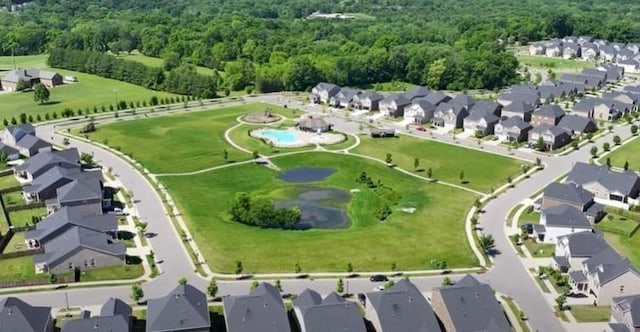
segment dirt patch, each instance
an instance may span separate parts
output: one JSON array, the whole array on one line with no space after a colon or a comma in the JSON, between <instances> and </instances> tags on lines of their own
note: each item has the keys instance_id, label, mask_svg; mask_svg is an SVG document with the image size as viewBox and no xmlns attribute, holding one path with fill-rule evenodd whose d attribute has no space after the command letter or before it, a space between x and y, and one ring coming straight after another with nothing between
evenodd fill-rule
<instances>
[{"instance_id":1,"label":"dirt patch","mask_svg":"<svg viewBox=\"0 0 640 332\"><path fill-rule=\"evenodd\" d=\"M262 113L253 113L245 115L242 117L242 121L250 123L271 123L279 121L283 118L277 114L273 114L269 112L264 112Z\"/></svg>"}]
</instances>

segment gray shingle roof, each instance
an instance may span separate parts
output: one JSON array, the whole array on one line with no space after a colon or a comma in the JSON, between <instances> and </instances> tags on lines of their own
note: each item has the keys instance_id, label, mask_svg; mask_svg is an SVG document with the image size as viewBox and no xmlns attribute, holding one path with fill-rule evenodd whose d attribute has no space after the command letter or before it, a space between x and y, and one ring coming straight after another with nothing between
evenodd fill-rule
<instances>
[{"instance_id":1,"label":"gray shingle roof","mask_svg":"<svg viewBox=\"0 0 640 332\"><path fill-rule=\"evenodd\" d=\"M436 107L436 106L430 103L426 100L420 98L413 100L411 107L419 107L421 110L426 111L435 111Z\"/></svg>"},{"instance_id":2,"label":"gray shingle roof","mask_svg":"<svg viewBox=\"0 0 640 332\"><path fill-rule=\"evenodd\" d=\"M493 291L489 285L480 283L470 275L467 275L454 285L434 289L434 291L439 291L450 316L451 320L457 331L511 331L511 327L494 295Z\"/></svg>"},{"instance_id":3,"label":"gray shingle roof","mask_svg":"<svg viewBox=\"0 0 640 332\"><path fill-rule=\"evenodd\" d=\"M563 184L559 183L551 183L544 189L543 194L543 199L552 199L564 202L570 204L574 204L582 206L585 206L592 202L594 198L594 195L576 184L570 183Z\"/></svg>"},{"instance_id":4,"label":"gray shingle roof","mask_svg":"<svg viewBox=\"0 0 640 332\"><path fill-rule=\"evenodd\" d=\"M565 238L568 240L568 245L570 253L572 257L590 257L603 250L610 247L605 240L598 234L591 231L580 231L582 232L573 233L562 237L560 241Z\"/></svg>"},{"instance_id":5,"label":"gray shingle roof","mask_svg":"<svg viewBox=\"0 0 640 332\"><path fill-rule=\"evenodd\" d=\"M17 154L18 152L18 150L14 149L14 148L4 144L0 143L0 152L3 151L8 155Z\"/></svg>"},{"instance_id":6,"label":"gray shingle roof","mask_svg":"<svg viewBox=\"0 0 640 332\"><path fill-rule=\"evenodd\" d=\"M586 270L591 274L597 274L600 285L602 287L619 276L627 272L633 272L640 280L640 273L629 261L626 257L622 257L614 250L610 246L602 250L595 255L584 261L582 265L586 266Z\"/></svg>"},{"instance_id":7,"label":"gray shingle roof","mask_svg":"<svg viewBox=\"0 0 640 332\"><path fill-rule=\"evenodd\" d=\"M178 331L210 328L211 323L205 294L189 284L178 286L166 296L154 299L149 299L147 307L147 317L146 332L172 331Z\"/></svg>"},{"instance_id":8,"label":"gray shingle roof","mask_svg":"<svg viewBox=\"0 0 640 332\"><path fill-rule=\"evenodd\" d=\"M586 99L581 99L581 100L574 104L573 109L572 107L573 112L579 112L586 113L592 111L595 105L598 101L598 99L594 98L584 98Z\"/></svg>"},{"instance_id":9,"label":"gray shingle roof","mask_svg":"<svg viewBox=\"0 0 640 332\"><path fill-rule=\"evenodd\" d=\"M515 127L519 129L519 130L523 130L531 127L531 125L523 120L521 117L517 116L513 116L503 121L502 122L502 126L506 128L510 128Z\"/></svg>"},{"instance_id":10,"label":"gray shingle roof","mask_svg":"<svg viewBox=\"0 0 640 332\"><path fill-rule=\"evenodd\" d=\"M15 297L0 298L0 332L13 332L17 331L24 332L40 332L47 331L47 327L53 324L50 312L52 308L48 307L32 306Z\"/></svg>"},{"instance_id":11,"label":"gray shingle roof","mask_svg":"<svg viewBox=\"0 0 640 332\"><path fill-rule=\"evenodd\" d=\"M570 264L568 258L564 256L553 256L552 258L555 263L560 267L562 268L566 268L570 267Z\"/></svg>"},{"instance_id":12,"label":"gray shingle roof","mask_svg":"<svg viewBox=\"0 0 640 332\"><path fill-rule=\"evenodd\" d=\"M638 196L639 179L637 174L630 170L622 172L612 171L605 165L600 166L579 162L577 162L569 173L566 182L573 182L579 185L583 186L588 183L596 182L609 190L609 191L621 193L634 198Z\"/></svg>"},{"instance_id":13,"label":"gray shingle roof","mask_svg":"<svg viewBox=\"0 0 640 332\"><path fill-rule=\"evenodd\" d=\"M569 205L559 205L549 208L543 209L542 214L546 222L546 227L563 227L568 228L591 229L591 224L582 212Z\"/></svg>"},{"instance_id":14,"label":"gray shingle roof","mask_svg":"<svg viewBox=\"0 0 640 332\"><path fill-rule=\"evenodd\" d=\"M308 332L342 331L349 332L366 332L364 321L360 313L358 306L354 302L346 301L340 296L334 292L330 293L323 301L318 293L312 290L306 289L300 296L293 301L293 305L297 307L302 317L299 317L300 325Z\"/></svg>"},{"instance_id":15,"label":"gray shingle roof","mask_svg":"<svg viewBox=\"0 0 640 332\"><path fill-rule=\"evenodd\" d=\"M100 215L93 215L87 216L85 210L81 207L63 207L36 224L36 228L25 233L25 239L38 239L42 242L46 242L57 236L61 233L74 226L78 226L100 232L112 231L117 229L117 223L115 215L110 214Z\"/></svg>"},{"instance_id":16,"label":"gray shingle roof","mask_svg":"<svg viewBox=\"0 0 640 332\"><path fill-rule=\"evenodd\" d=\"M437 106L435 112L443 114L452 113L456 115L460 114L460 113L465 111L467 109L463 106L458 104L453 104L449 102L445 103L442 103Z\"/></svg>"},{"instance_id":17,"label":"gray shingle roof","mask_svg":"<svg viewBox=\"0 0 640 332\"><path fill-rule=\"evenodd\" d=\"M128 319L120 315L115 316L102 316L89 318L63 321L61 332L130 332L129 319Z\"/></svg>"},{"instance_id":18,"label":"gray shingle roof","mask_svg":"<svg viewBox=\"0 0 640 332\"><path fill-rule=\"evenodd\" d=\"M588 76L592 76L597 77L601 79L606 80L607 78L607 72L605 71L592 68L583 68L581 72L582 75Z\"/></svg>"},{"instance_id":19,"label":"gray shingle roof","mask_svg":"<svg viewBox=\"0 0 640 332\"><path fill-rule=\"evenodd\" d=\"M2 81L17 82L21 79L26 81L30 81L32 79L50 79L54 77L57 73L42 70L33 68L28 69L22 69L10 71L9 73L2 78Z\"/></svg>"},{"instance_id":20,"label":"gray shingle roof","mask_svg":"<svg viewBox=\"0 0 640 332\"><path fill-rule=\"evenodd\" d=\"M412 102L406 98L402 95L398 94L392 94L385 97L382 101L381 99L380 103L389 103L396 102L394 103L398 106L408 105Z\"/></svg>"},{"instance_id":21,"label":"gray shingle roof","mask_svg":"<svg viewBox=\"0 0 640 332\"><path fill-rule=\"evenodd\" d=\"M571 280L573 280L578 283L585 283L589 280L587 278L581 270L576 270L578 271L573 271L569 272L569 276Z\"/></svg>"},{"instance_id":22,"label":"gray shingle roof","mask_svg":"<svg viewBox=\"0 0 640 332\"><path fill-rule=\"evenodd\" d=\"M83 172L82 176L62 186L57 189L57 200L59 204L62 204L79 201L84 201L100 199L103 197L102 190L102 175L100 171L91 171L89 172Z\"/></svg>"},{"instance_id":23,"label":"gray shingle roof","mask_svg":"<svg viewBox=\"0 0 640 332\"><path fill-rule=\"evenodd\" d=\"M503 111L511 112L515 113L524 114L529 112L533 112L534 108L533 104L526 103L522 101L518 100L519 101L514 101L508 105L503 108Z\"/></svg>"},{"instance_id":24,"label":"gray shingle roof","mask_svg":"<svg viewBox=\"0 0 640 332\"><path fill-rule=\"evenodd\" d=\"M537 93L529 93L511 92L499 93L498 99L503 100L511 101L511 104L518 102L519 103L523 103L531 105L535 105L539 104L539 97Z\"/></svg>"},{"instance_id":25,"label":"gray shingle roof","mask_svg":"<svg viewBox=\"0 0 640 332\"><path fill-rule=\"evenodd\" d=\"M569 135L566 130L557 126L544 123L534 128L531 131L531 133L536 133L545 135L548 134L553 136L554 137L562 135Z\"/></svg>"},{"instance_id":26,"label":"gray shingle roof","mask_svg":"<svg viewBox=\"0 0 640 332\"><path fill-rule=\"evenodd\" d=\"M256 331L275 332L291 332L290 327L280 293L274 286L266 283L262 283L247 296L235 296L223 297L224 312L225 320L228 332L252 332Z\"/></svg>"},{"instance_id":27,"label":"gray shingle roof","mask_svg":"<svg viewBox=\"0 0 640 332\"><path fill-rule=\"evenodd\" d=\"M451 99L449 96L444 93L440 91L435 91L437 92L432 92L421 99L423 99L436 106L441 103L450 101Z\"/></svg>"},{"instance_id":28,"label":"gray shingle roof","mask_svg":"<svg viewBox=\"0 0 640 332\"><path fill-rule=\"evenodd\" d=\"M494 114L502 107L499 103L491 101L490 101L481 100L476 102L470 110L470 113L480 112L485 113L494 113Z\"/></svg>"},{"instance_id":29,"label":"gray shingle roof","mask_svg":"<svg viewBox=\"0 0 640 332\"><path fill-rule=\"evenodd\" d=\"M335 96L334 98L341 102L348 103L352 101L353 97L359 94L360 90L355 89L351 88L342 88Z\"/></svg>"},{"instance_id":30,"label":"gray shingle roof","mask_svg":"<svg viewBox=\"0 0 640 332\"><path fill-rule=\"evenodd\" d=\"M406 99L413 101L414 99L424 97L428 95L431 91L425 87L421 86L415 86L415 87L407 91L403 94Z\"/></svg>"},{"instance_id":31,"label":"gray shingle roof","mask_svg":"<svg viewBox=\"0 0 640 332\"><path fill-rule=\"evenodd\" d=\"M561 107L557 105L543 105L538 110L533 113L534 116L538 115L539 116L555 118L559 118L564 117L565 113Z\"/></svg>"},{"instance_id":32,"label":"gray shingle roof","mask_svg":"<svg viewBox=\"0 0 640 332\"><path fill-rule=\"evenodd\" d=\"M9 126L5 128L14 138L14 139L18 140L24 135L35 135L35 128L33 125L29 124L21 124L19 125Z\"/></svg>"},{"instance_id":33,"label":"gray shingle roof","mask_svg":"<svg viewBox=\"0 0 640 332\"><path fill-rule=\"evenodd\" d=\"M612 305L618 307L621 311L630 315L632 323L635 328L640 327L640 293L635 295L626 296L620 297L612 297Z\"/></svg>"},{"instance_id":34,"label":"gray shingle roof","mask_svg":"<svg viewBox=\"0 0 640 332\"><path fill-rule=\"evenodd\" d=\"M385 98L384 97L384 96L374 91L366 91L357 96L359 100L369 99L372 101L379 101Z\"/></svg>"},{"instance_id":35,"label":"gray shingle roof","mask_svg":"<svg viewBox=\"0 0 640 332\"><path fill-rule=\"evenodd\" d=\"M332 96L338 93L340 89L340 87L332 83L320 82L315 87L315 88L327 91L328 93L329 91L329 96Z\"/></svg>"},{"instance_id":36,"label":"gray shingle roof","mask_svg":"<svg viewBox=\"0 0 640 332\"><path fill-rule=\"evenodd\" d=\"M473 112L465 118L465 121L469 120L470 121L478 121L482 119L483 119L488 123L497 123L500 119L494 114L490 112L485 113L483 112Z\"/></svg>"},{"instance_id":37,"label":"gray shingle roof","mask_svg":"<svg viewBox=\"0 0 640 332\"><path fill-rule=\"evenodd\" d=\"M597 128L595 122L590 118L585 117L572 114L571 115L567 115L562 118L558 124L558 127L571 131L576 132L585 132L588 128L592 127L593 128Z\"/></svg>"},{"instance_id":38,"label":"gray shingle roof","mask_svg":"<svg viewBox=\"0 0 640 332\"><path fill-rule=\"evenodd\" d=\"M70 149L62 150L60 151L56 150L41 152L36 155L31 157L24 163L22 165L16 166L16 170L22 171L26 171L32 175L41 172L42 170L50 168L56 165L68 168L75 167L79 168L80 166L79 162L80 158L78 150L75 147Z\"/></svg>"},{"instance_id":39,"label":"gray shingle roof","mask_svg":"<svg viewBox=\"0 0 640 332\"><path fill-rule=\"evenodd\" d=\"M100 316L113 316L120 315L126 317L132 316L132 308L128 304L121 300L117 298L111 298L106 301L103 305L101 309Z\"/></svg>"},{"instance_id":40,"label":"gray shingle roof","mask_svg":"<svg viewBox=\"0 0 640 332\"><path fill-rule=\"evenodd\" d=\"M561 86L540 86L539 89L540 94L541 98L549 99L550 98L559 98L565 95L566 93L565 88L564 90L563 85L559 85Z\"/></svg>"},{"instance_id":41,"label":"gray shingle roof","mask_svg":"<svg viewBox=\"0 0 640 332\"><path fill-rule=\"evenodd\" d=\"M450 103L463 106L469 109L473 107L475 105L476 101L475 99L466 94L460 94L451 99Z\"/></svg>"},{"instance_id":42,"label":"gray shingle roof","mask_svg":"<svg viewBox=\"0 0 640 332\"><path fill-rule=\"evenodd\" d=\"M414 284L407 280L400 280L393 286L386 290L368 293L366 295L377 315L383 332L392 332L417 331L424 332L441 331L440 327L432 308Z\"/></svg>"},{"instance_id":43,"label":"gray shingle roof","mask_svg":"<svg viewBox=\"0 0 640 332\"><path fill-rule=\"evenodd\" d=\"M30 150L34 149L37 150L47 147L51 147L51 144L33 135L24 135L20 140L15 143L18 147Z\"/></svg>"}]
</instances>

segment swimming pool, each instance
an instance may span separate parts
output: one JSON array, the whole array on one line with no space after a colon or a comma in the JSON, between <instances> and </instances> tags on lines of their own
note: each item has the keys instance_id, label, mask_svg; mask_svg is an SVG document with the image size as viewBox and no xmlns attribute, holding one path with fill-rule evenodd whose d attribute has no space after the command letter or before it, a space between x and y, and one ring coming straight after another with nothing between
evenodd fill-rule
<instances>
[{"instance_id":1,"label":"swimming pool","mask_svg":"<svg viewBox=\"0 0 640 332\"><path fill-rule=\"evenodd\" d=\"M272 141L277 144L288 145L296 143L298 141L297 136L293 133L289 131L275 130L263 130L261 133L263 137Z\"/></svg>"}]
</instances>

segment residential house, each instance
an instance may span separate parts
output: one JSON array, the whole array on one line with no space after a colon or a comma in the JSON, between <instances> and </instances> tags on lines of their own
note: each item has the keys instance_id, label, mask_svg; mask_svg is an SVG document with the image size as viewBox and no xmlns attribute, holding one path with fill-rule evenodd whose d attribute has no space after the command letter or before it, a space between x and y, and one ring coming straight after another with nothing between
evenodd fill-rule
<instances>
[{"instance_id":1,"label":"residential house","mask_svg":"<svg viewBox=\"0 0 640 332\"><path fill-rule=\"evenodd\" d=\"M600 98L596 98L594 105L593 118L597 120L601 120L610 121L614 120L620 117L626 106L622 106L623 110L622 111L616 108L615 101L609 100L607 101Z\"/></svg>"},{"instance_id":2,"label":"residential house","mask_svg":"<svg viewBox=\"0 0 640 332\"><path fill-rule=\"evenodd\" d=\"M606 82L608 78L607 76L608 76L606 71L592 68L583 68L580 73L583 76L591 77L595 77L604 82Z\"/></svg>"},{"instance_id":3,"label":"residential house","mask_svg":"<svg viewBox=\"0 0 640 332\"><path fill-rule=\"evenodd\" d=\"M640 53L640 44L638 43L628 43L625 48L631 51L635 54Z\"/></svg>"},{"instance_id":4,"label":"residential house","mask_svg":"<svg viewBox=\"0 0 640 332\"><path fill-rule=\"evenodd\" d=\"M163 332L167 331L178 332L206 332L210 331L211 322L208 307L206 295L194 287L188 284L179 285L170 293L163 297L148 300L147 305L146 332ZM229 332L234 330L228 329Z\"/></svg>"},{"instance_id":5,"label":"residential house","mask_svg":"<svg viewBox=\"0 0 640 332\"><path fill-rule=\"evenodd\" d=\"M501 104L506 107L513 103L522 103L530 105L536 106L540 105L540 96L538 91L528 93L518 92L504 92L499 94L497 102Z\"/></svg>"},{"instance_id":6,"label":"residential house","mask_svg":"<svg viewBox=\"0 0 640 332\"><path fill-rule=\"evenodd\" d=\"M529 49L528 47L529 53L531 55L540 55L545 54L546 47L545 46L543 43L536 43L529 45Z\"/></svg>"},{"instance_id":7,"label":"residential house","mask_svg":"<svg viewBox=\"0 0 640 332\"><path fill-rule=\"evenodd\" d=\"M582 270L569 271L569 283L573 293L591 295L595 298L594 302L598 305L611 305L613 298L640 293L640 271L630 263L628 259L619 255L614 249L608 247L582 262Z\"/></svg>"},{"instance_id":8,"label":"residential house","mask_svg":"<svg viewBox=\"0 0 640 332\"><path fill-rule=\"evenodd\" d=\"M363 109L371 111L375 111L379 110L379 102L385 97L374 91L365 91L364 93L358 94L353 97L353 103L355 108L359 109Z\"/></svg>"},{"instance_id":9,"label":"residential house","mask_svg":"<svg viewBox=\"0 0 640 332\"><path fill-rule=\"evenodd\" d=\"M560 81L577 84L584 84L588 90L596 90L602 88L606 82L606 80L595 76L590 75L576 74L561 74Z\"/></svg>"},{"instance_id":10,"label":"residential house","mask_svg":"<svg viewBox=\"0 0 640 332\"><path fill-rule=\"evenodd\" d=\"M584 43L581 47L581 57L583 60L590 61L594 61L598 59L599 53L598 47L594 44L592 43Z\"/></svg>"},{"instance_id":11,"label":"residential house","mask_svg":"<svg viewBox=\"0 0 640 332\"><path fill-rule=\"evenodd\" d=\"M410 120L414 123L420 124L425 123L431 120L434 116L436 106L423 99L416 99L409 105L405 109L404 114L404 118Z\"/></svg>"},{"instance_id":12,"label":"residential house","mask_svg":"<svg viewBox=\"0 0 640 332\"><path fill-rule=\"evenodd\" d=\"M427 101L433 105L437 106L442 103L445 103L451 100L451 97L440 91L435 91L430 93L424 97L420 98Z\"/></svg>"},{"instance_id":13,"label":"residential house","mask_svg":"<svg viewBox=\"0 0 640 332\"><path fill-rule=\"evenodd\" d=\"M608 44L608 41L601 39L594 39L592 42L597 46L600 48L601 47Z\"/></svg>"},{"instance_id":14,"label":"residential house","mask_svg":"<svg viewBox=\"0 0 640 332\"><path fill-rule=\"evenodd\" d=\"M310 98L313 103L330 103L330 98L334 96L339 93L340 87L334 84L322 82L312 88Z\"/></svg>"},{"instance_id":15,"label":"residential house","mask_svg":"<svg viewBox=\"0 0 640 332\"><path fill-rule=\"evenodd\" d=\"M268 326L270 331L287 332L291 331L286 312L280 293L275 287L267 283L261 283L247 295L243 296L233 296L223 297L224 314L227 330L229 332L247 332L260 331Z\"/></svg>"},{"instance_id":16,"label":"residential house","mask_svg":"<svg viewBox=\"0 0 640 332\"><path fill-rule=\"evenodd\" d=\"M110 235L112 239L116 237L117 229L117 223L115 215L111 214L102 214L98 215L92 214L88 214L80 207L64 207L48 216L38 223L35 228L27 231L24 236L26 247L30 249L35 248L39 248L68 230L74 227L80 227L103 233Z\"/></svg>"},{"instance_id":17,"label":"residential house","mask_svg":"<svg viewBox=\"0 0 640 332\"><path fill-rule=\"evenodd\" d=\"M570 133L563 129L557 126L544 123L529 131L529 135L528 140L531 144L536 145L541 137L544 144L544 151L552 151L559 148L563 147L571 141L571 137Z\"/></svg>"},{"instance_id":18,"label":"residential house","mask_svg":"<svg viewBox=\"0 0 640 332\"><path fill-rule=\"evenodd\" d=\"M595 105L598 100L597 98L584 98L575 103L574 104L572 110L572 114L588 118L594 118L594 109Z\"/></svg>"},{"instance_id":19,"label":"residential house","mask_svg":"<svg viewBox=\"0 0 640 332\"><path fill-rule=\"evenodd\" d=\"M293 303L295 316L299 324L301 332L349 331L350 332L366 332L365 325L358 306L355 302L347 301L341 296L333 292L326 296L323 300L319 293L309 289L306 289L292 301Z\"/></svg>"},{"instance_id":20,"label":"residential house","mask_svg":"<svg viewBox=\"0 0 640 332\"><path fill-rule=\"evenodd\" d=\"M39 138L35 134L35 128L30 124L24 124L22 125L18 125L5 127L0 134L0 140L5 145L17 150L21 154L25 156L30 157L36 154L41 150L46 148L50 148L51 144Z\"/></svg>"},{"instance_id":21,"label":"residential house","mask_svg":"<svg viewBox=\"0 0 640 332\"><path fill-rule=\"evenodd\" d=\"M124 265L126 249L124 243L120 242L114 243L111 235L84 227L72 226L44 244L44 253L33 256L33 260L37 273L45 273L43 272L58 274L79 270L113 266Z\"/></svg>"},{"instance_id":22,"label":"residential house","mask_svg":"<svg viewBox=\"0 0 640 332\"><path fill-rule=\"evenodd\" d=\"M611 309L611 317L609 325L610 332L636 332L640 331L640 294L634 294L636 295L631 295L612 298Z\"/></svg>"},{"instance_id":23,"label":"residential house","mask_svg":"<svg viewBox=\"0 0 640 332\"><path fill-rule=\"evenodd\" d=\"M565 115L558 124L558 127L562 128L570 132L571 136L575 136L580 135L584 133L589 133L597 131L598 128L596 124L592 119L585 117L573 114L569 115Z\"/></svg>"},{"instance_id":24,"label":"residential house","mask_svg":"<svg viewBox=\"0 0 640 332\"><path fill-rule=\"evenodd\" d=\"M482 136L491 135L494 133L494 127L499 121L501 119L492 112L488 112L476 111L464 118L463 122L464 128L472 131Z\"/></svg>"},{"instance_id":25,"label":"residential house","mask_svg":"<svg viewBox=\"0 0 640 332\"><path fill-rule=\"evenodd\" d=\"M626 48L626 44L622 43L619 43L613 42L609 44L612 47L617 51L620 51Z\"/></svg>"},{"instance_id":26,"label":"residential house","mask_svg":"<svg viewBox=\"0 0 640 332\"><path fill-rule=\"evenodd\" d=\"M635 54L630 50L625 48L625 49L620 50L616 55L616 62L631 60L632 60Z\"/></svg>"},{"instance_id":27,"label":"residential house","mask_svg":"<svg viewBox=\"0 0 640 332\"><path fill-rule=\"evenodd\" d=\"M602 70L607 72L607 82L611 82L612 83L617 81L621 79L624 75L624 68L620 66L613 64L609 63L605 63L597 67L598 70Z\"/></svg>"},{"instance_id":28,"label":"residential house","mask_svg":"<svg viewBox=\"0 0 640 332\"><path fill-rule=\"evenodd\" d=\"M443 103L438 105L434 113L434 117L432 121L435 126L443 127L453 129L458 128L462 128L464 118L469 115L465 106L449 103Z\"/></svg>"},{"instance_id":29,"label":"residential house","mask_svg":"<svg viewBox=\"0 0 640 332\"><path fill-rule=\"evenodd\" d=\"M31 157L22 164L14 167L14 175L22 182L30 183L35 178L43 174L54 167L60 167L70 169L80 169L80 156L78 150L75 148L58 151L59 150L48 150Z\"/></svg>"},{"instance_id":30,"label":"residential house","mask_svg":"<svg viewBox=\"0 0 640 332\"><path fill-rule=\"evenodd\" d=\"M496 298L492 289L489 285L481 283L471 275L467 275L453 285L434 288L432 292L432 305L434 310L440 319L446 331L453 332L463 332L486 331L498 332L503 331L512 331L512 328L504 312ZM403 331L418 331L417 329Z\"/></svg>"},{"instance_id":31,"label":"residential house","mask_svg":"<svg viewBox=\"0 0 640 332\"><path fill-rule=\"evenodd\" d=\"M54 332L54 323L51 314L51 308L42 306L32 306L18 298L12 297L0 298L0 330L10 332Z\"/></svg>"},{"instance_id":32,"label":"residential house","mask_svg":"<svg viewBox=\"0 0 640 332\"><path fill-rule=\"evenodd\" d=\"M422 98L426 96L431 93L431 91L425 87L421 86L416 86L410 90L406 91L403 95L405 98L411 101L414 101L415 99Z\"/></svg>"},{"instance_id":33,"label":"residential house","mask_svg":"<svg viewBox=\"0 0 640 332\"><path fill-rule=\"evenodd\" d=\"M616 91L614 92L603 92L600 98L606 101L612 101L626 104L631 106L626 106L626 108L632 108L629 110L635 110L635 106L638 102L638 96L632 93Z\"/></svg>"},{"instance_id":34,"label":"residential house","mask_svg":"<svg viewBox=\"0 0 640 332\"><path fill-rule=\"evenodd\" d=\"M518 117L522 118L525 122L529 122L534 111L535 107L531 104L526 103L521 101L515 101L502 108L501 116L503 120L513 117Z\"/></svg>"},{"instance_id":35,"label":"residential house","mask_svg":"<svg viewBox=\"0 0 640 332\"><path fill-rule=\"evenodd\" d=\"M469 113L481 112L484 113L492 113L497 116L501 116L502 105L496 102L490 101L489 101L482 100L478 101L469 109Z\"/></svg>"},{"instance_id":36,"label":"residential house","mask_svg":"<svg viewBox=\"0 0 640 332\"><path fill-rule=\"evenodd\" d=\"M616 55L618 51L613 47L610 45L604 45L599 47L599 53L600 59L607 62L611 62L615 60L616 59Z\"/></svg>"},{"instance_id":37,"label":"residential house","mask_svg":"<svg viewBox=\"0 0 640 332\"><path fill-rule=\"evenodd\" d=\"M581 55L581 50L580 46L576 43L569 43L567 42L563 44L562 55L563 59L570 59L579 58Z\"/></svg>"},{"instance_id":38,"label":"residential house","mask_svg":"<svg viewBox=\"0 0 640 332\"><path fill-rule=\"evenodd\" d=\"M102 190L98 193L97 186L101 188L102 174L101 170L85 171L75 168L70 169L58 166L55 166L36 178L29 184L23 186L23 196L27 202L46 202L50 200L51 209L58 206L55 200L57 197L58 189L70 183L75 181L75 187L78 188L85 186L88 191L88 186L93 186L92 194L99 194L99 199L102 203ZM62 193L71 200L77 202L76 204L82 204L84 199L80 196L84 193L69 193L63 188ZM94 197L87 197L87 199L92 198Z\"/></svg>"},{"instance_id":39,"label":"residential house","mask_svg":"<svg viewBox=\"0 0 640 332\"><path fill-rule=\"evenodd\" d=\"M566 182L572 182L581 186L595 195L594 200L599 203L606 205L628 209L630 206L638 204L638 195L640 191L640 179L634 171L630 170L620 172L611 170L605 165L595 165L579 162L574 165L568 176Z\"/></svg>"},{"instance_id":40,"label":"residential house","mask_svg":"<svg viewBox=\"0 0 640 332\"><path fill-rule=\"evenodd\" d=\"M578 37L574 36L566 36L561 39L564 45L565 43L572 44L576 44L578 41Z\"/></svg>"},{"instance_id":41,"label":"residential house","mask_svg":"<svg viewBox=\"0 0 640 332\"><path fill-rule=\"evenodd\" d=\"M475 105L476 101L475 99L466 94L460 94L451 99L450 102L451 104L458 105L465 107L468 111L469 110Z\"/></svg>"},{"instance_id":42,"label":"residential house","mask_svg":"<svg viewBox=\"0 0 640 332\"><path fill-rule=\"evenodd\" d=\"M565 114L563 110L560 106L548 104L541 106L538 110L533 112L531 118L531 124L535 127L542 125L542 124L557 125Z\"/></svg>"},{"instance_id":43,"label":"residential house","mask_svg":"<svg viewBox=\"0 0 640 332\"><path fill-rule=\"evenodd\" d=\"M618 61L617 64L625 69L625 72L630 73L639 73L640 71L640 63L636 60L631 59L629 60Z\"/></svg>"},{"instance_id":44,"label":"residential house","mask_svg":"<svg viewBox=\"0 0 640 332\"><path fill-rule=\"evenodd\" d=\"M562 84L558 86L540 86L538 90L540 93L540 98L546 102L544 103L549 103L557 100L566 98L568 94Z\"/></svg>"},{"instance_id":45,"label":"residential house","mask_svg":"<svg viewBox=\"0 0 640 332\"><path fill-rule=\"evenodd\" d=\"M583 46L587 43L591 43L593 41L593 37L589 36L579 36L577 39L577 43Z\"/></svg>"},{"instance_id":46,"label":"residential house","mask_svg":"<svg viewBox=\"0 0 640 332\"><path fill-rule=\"evenodd\" d=\"M4 153L5 156L7 161L11 161L16 160L20 158L20 154L18 150L5 144L1 143L0 144L0 154Z\"/></svg>"},{"instance_id":47,"label":"residential house","mask_svg":"<svg viewBox=\"0 0 640 332\"><path fill-rule=\"evenodd\" d=\"M548 57L558 57L562 55L562 51L563 49L561 44L557 43L550 43L546 45L545 54Z\"/></svg>"},{"instance_id":48,"label":"residential house","mask_svg":"<svg viewBox=\"0 0 640 332\"><path fill-rule=\"evenodd\" d=\"M55 198L50 199L45 202L48 212L51 213L63 207L76 207L81 208L89 214L102 214L104 210L110 207L112 202L112 197L110 191L105 190L103 183L102 178L97 176L92 176L88 177L81 177L70 182L56 189L56 193Z\"/></svg>"},{"instance_id":49,"label":"residential house","mask_svg":"<svg viewBox=\"0 0 640 332\"><path fill-rule=\"evenodd\" d=\"M594 223L600 220L604 213L603 207L600 203L595 203L593 194L579 186L573 183L551 183L543 190L542 207L543 209L564 205L569 205L584 213L588 220L592 223Z\"/></svg>"},{"instance_id":50,"label":"residential house","mask_svg":"<svg viewBox=\"0 0 640 332\"><path fill-rule=\"evenodd\" d=\"M99 316L90 317L72 320L66 320L63 322L61 332L133 332L132 315L132 308L120 299L110 298L102 307Z\"/></svg>"},{"instance_id":51,"label":"residential house","mask_svg":"<svg viewBox=\"0 0 640 332\"><path fill-rule=\"evenodd\" d=\"M494 134L502 141L513 142L517 142L515 143L526 141L528 137L528 132L533 128L529 123L524 121L521 117L517 116L513 116L495 125Z\"/></svg>"},{"instance_id":52,"label":"residential house","mask_svg":"<svg viewBox=\"0 0 640 332\"><path fill-rule=\"evenodd\" d=\"M509 86L509 92L515 93L528 94L538 94L539 96L538 86L530 84L515 84L517 85L513 85Z\"/></svg>"},{"instance_id":53,"label":"residential house","mask_svg":"<svg viewBox=\"0 0 640 332\"><path fill-rule=\"evenodd\" d=\"M22 81L27 89L32 87L39 83L44 84L48 89L63 84L63 80L61 75L57 73L32 68L30 69L23 69L13 70L7 73L0 81L0 86L7 91L18 91L19 83Z\"/></svg>"},{"instance_id":54,"label":"residential house","mask_svg":"<svg viewBox=\"0 0 640 332\"><path fill-rule=\"evenodd\" d=\"M379 106L380 112L386 116L390 116L394 117L399 116L404 116L404 108L412 103L403 96L398 94L393 94L386 97L379 102Z\"/></svg>"},{"instance_id":55,"label":"residential house","mask_svg":"<svg viewBox=\"0 0 640 332\"><path fill-rule=\"evenodd\" d=\"M366 293L365 311L373 326L377 332L402 332L413 331L436 332L442 331L432 308L417 287L408 280L402 279L390 288L385 290Z\"/></svg>"},{"instance_id":56,"label":"residential house","mask_svg":"<svg viewBox=\"0 0 640 332\"><path fill-rule=\"evenodd\" d=\"M592 225L583 212L572 206L564 204L565 205L559 205L544 209L542 209L540 219L540 225L544 225L544 235L538 234L538 239L542 240L545 242L556 243L559 238L572 233L592 230Z\"/></svg>"},{"instance_id":57,"label":"residential house","mask_svg":"<svg viewBox=\"0 0 640 332\"><path fill-rule=\"evenodd\" d=\"M553 258L553 266L565 273L569 271L580 270L584 261L589 258L595 255L609 246L602 236L592 231L582 231L562 236L557 239L555 250L555 255Z\"/></svg>"},{"instance_id":58,"label":"residential house","mask_svg":"<svg viewBox=\"0 0 640 332\"><path fill-rule=\"evenodd\" d=\"M361 93L359 90L350 88L341 88L339 92L330 98L329 104L334 107L340 108L344 108L350 106L355 96Z\"/></svg>"}]
</instances>

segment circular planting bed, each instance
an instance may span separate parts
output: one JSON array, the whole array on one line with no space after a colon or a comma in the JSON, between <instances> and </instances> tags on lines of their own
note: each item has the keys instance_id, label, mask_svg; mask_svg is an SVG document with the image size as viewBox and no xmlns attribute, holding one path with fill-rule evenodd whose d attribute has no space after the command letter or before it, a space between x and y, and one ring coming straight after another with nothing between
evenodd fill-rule
<instances>
[{"instance_id":1,"label":"circular planting bed","mask_svg":"<svg viewBox=\"0 0 640 332\"><path fill-rule=\"evenodd\" d=\"M283 118L282 117L276 114L275 114L268 112L264 112L262 113L255 113L247 114L242 117L242 121L250 123L271 123L279 121Z\"/></svg>"}]
</instances>

